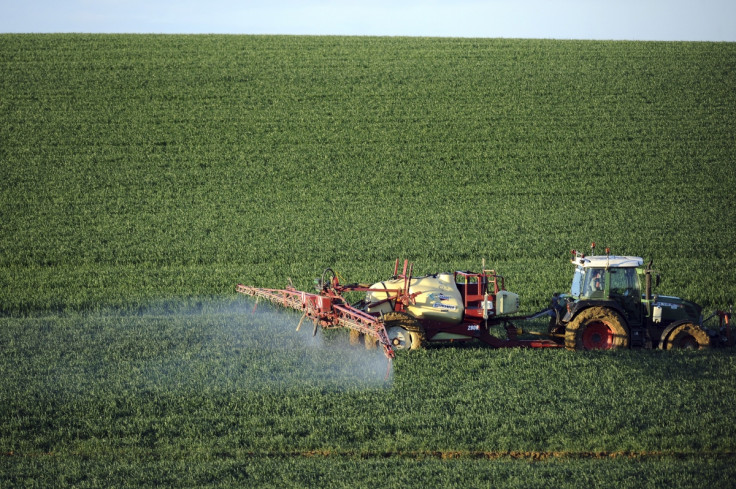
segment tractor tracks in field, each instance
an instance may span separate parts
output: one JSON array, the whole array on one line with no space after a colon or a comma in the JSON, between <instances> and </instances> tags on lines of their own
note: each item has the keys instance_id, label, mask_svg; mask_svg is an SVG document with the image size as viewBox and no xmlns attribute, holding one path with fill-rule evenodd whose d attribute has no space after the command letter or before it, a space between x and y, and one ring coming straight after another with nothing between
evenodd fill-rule
<instances>
[{"instance_id":1,"label":"tractor tracks in field","mask_svg":"<svg viewBox=\"0 0 736 489\"><path fill-rule=\"evenodd\" d=\"M651 460L666 459L689 460L707 459L722 460L736 460L736 451L635 451L631 450L611 451L512 451L433 450L399 451L320 450L292 451L238 451L219 451L212 453L213 457L224 459L257 458L275 458L280 459L303 458L379 460L389 459L412 460L500 460L544 461L561 460L611 460L615 459L638 460ZM95 457L90 453L68 452L9 452L0 452L1 457L35 457ZM186 454L179 453L174 458L187 458ZM106 453L115 453L114 449Z\"/></svg>"},{"instance_id":2,"label":"tractor tracks in field","mask_svg":"<svg viewBox=\"0 0 736 489\"><path fill-rule=\"evenodd\" d=\"M719 459L736 459L736 451L716 451L696 452L674 451L519 451L488 451L454 450L444 451L438 450L400 451L356 451L314 450L313 451L289 452L251 453L252 457L306 457L376 459L445 460L469 459L474 460L525 460L530 461L582 459L638 459L642 460L671 458L678 459L696 459L700 458Z\"/></svg>"}]
</instances>

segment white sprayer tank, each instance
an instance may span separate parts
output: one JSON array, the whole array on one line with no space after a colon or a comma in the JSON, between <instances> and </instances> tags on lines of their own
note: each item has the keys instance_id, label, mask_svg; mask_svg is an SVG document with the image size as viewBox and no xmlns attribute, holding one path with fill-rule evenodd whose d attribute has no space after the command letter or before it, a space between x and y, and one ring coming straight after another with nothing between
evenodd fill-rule
<instances>
[{"instance_id":1,"label":"white sprayer tank","mask_svg":"<svg viewBox=\"0 0 736 489\"><path fill-rule=\"evenodd\" d=\"M460 323L463 317L463 306L462 297L455 283L453 274L447 273L441 273L431 276L412 278L409 283L409 294L417 294L414 299L415 303L407 306L407 312L418 319L434 320L451 323ZM404 278L379 282L371 286L372 291L367 292L366 299L369 303L377 302L397 295L396 290L401 290L404 285ZM385 302L368 309L368 313L387 313L393 311L393 305L389 302ZM393 288L395 292L388 292Z\"/></svg>"}]
</instances>

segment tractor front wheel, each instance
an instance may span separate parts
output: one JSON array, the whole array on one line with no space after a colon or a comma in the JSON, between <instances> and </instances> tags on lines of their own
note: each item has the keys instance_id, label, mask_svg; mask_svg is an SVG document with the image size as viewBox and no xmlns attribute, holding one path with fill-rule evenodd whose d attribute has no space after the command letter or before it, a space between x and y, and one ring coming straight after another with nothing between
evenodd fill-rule
<instances>
[{"instance_id":1,"label":"tractor front wheel","mask_svg":"<svg viewBox=\"0 0 736 489\"><path fill-rule=\"evenodd\" d=\"M692 323L684 323L674 328L664 341L664 348L668 350L673 349L706 349L710 347L710 339L707 333L700 327Z\"/></svg>"},{"instance_id":2,"label":"tractor front wheel","mask_svg":"<svg viewBox=\"0 0 736 489\"><path fill-rule=\"evenodd\" d=\"M603 307L591 307L580 312L575 319L568 324L565 333L565 345L568 350L590 350L626 348L629 344L629 334L624 321L616 311Z\"/></svg>"}]
</instances>

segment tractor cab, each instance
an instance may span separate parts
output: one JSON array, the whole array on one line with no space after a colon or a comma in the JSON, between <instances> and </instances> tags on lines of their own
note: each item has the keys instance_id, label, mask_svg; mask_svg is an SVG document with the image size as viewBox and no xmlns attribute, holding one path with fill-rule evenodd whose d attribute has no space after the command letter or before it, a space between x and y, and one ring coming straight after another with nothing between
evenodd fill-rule
<instances>
[{"instance_id":1,"label":"tractor cab","mask_svg":"<svg viewBox=\"0 0 736 489\"><path fill-rule=\"evenodd\" d=\"M641 297L641 286L639 278L639 269L643 264L643 259L639 257L627 256L607 256L579 256L571 262L577 265L574 274L570 294L577 299L608 299L612 296L630 296Z\"/></svg>"},{"instance_id":2,"label":"tractor cab","mask_svg":"<svg viewBox=\"0 0 736 489\"><path fill-rule=\"evenodd\" d=\"M640 278L642 274L643 258L633 256L591 256L577 255L572 261L576 266L570 292L570 296L577 301L615 301L620 307L630 323L640 324L642 320L642 290Z\"/></svg>"}]
</instances>

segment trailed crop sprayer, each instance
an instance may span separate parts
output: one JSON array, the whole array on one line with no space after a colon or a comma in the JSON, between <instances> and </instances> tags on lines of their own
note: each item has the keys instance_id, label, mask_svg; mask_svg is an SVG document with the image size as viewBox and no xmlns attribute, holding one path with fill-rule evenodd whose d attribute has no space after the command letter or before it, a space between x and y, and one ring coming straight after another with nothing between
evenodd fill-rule
<instances>
[{"instance_id":1,"label":"trailed crop sprayer","mask_svg":"<svg viewBox=\"0 0 736 489\"><path fill-rule=\"evenodd\" d=\"M461 271L441 273L418 277L413 277L413 266L406 261L399 273L399 259L395 261L393 278L373 284L341 284L335 272L328 267L316 282L316 291L312 293L297 290L291 285L284 289L259 288L238 284L237 291L247 295L265 299L285 307L301 311L303 315L297 327L299 329L306 318L314 322L313 335L320 328L348 328L352 344L364 343L370 349L380 344L388 358L393 358L395 349L414 350L431 343L479 340L493 347L558 347L562 345L550 339L521 339L513 321L532 319L552 314L550 308L532 316L512 316L519 310L519 296L506 290L503 277L483 266L481 272ZM350 292L366 293L364 298L352 304L348 303L344 295ZM505 334L497 336L490 333L493 326L501 326Z\"/></svg>"}]
</instances>

